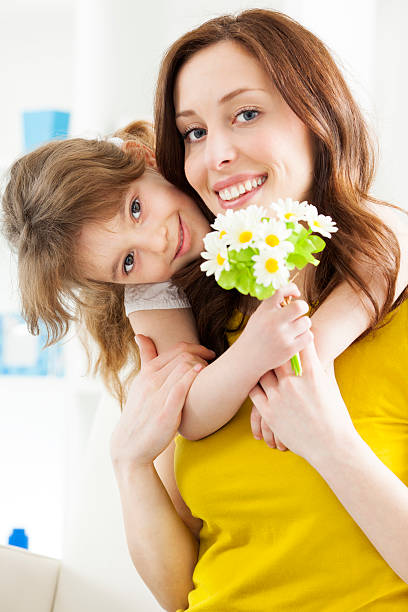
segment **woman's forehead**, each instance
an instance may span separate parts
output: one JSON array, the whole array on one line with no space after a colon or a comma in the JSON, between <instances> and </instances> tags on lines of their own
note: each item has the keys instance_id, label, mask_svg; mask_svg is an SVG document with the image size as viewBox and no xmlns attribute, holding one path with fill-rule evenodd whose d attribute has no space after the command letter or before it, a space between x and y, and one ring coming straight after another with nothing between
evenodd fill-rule
<instances>
[{"instance_id":1,"label":"woman's forehead","mask_svg":"<svg viewBox=\"0 0 408 612\"><path fill-rule=\"evenodd\" d=\"M270 78L256 57L241 45L232 41L221 41L197 52L182 66L175 81L174 98L176 113L183 113L189 110L189 105L203 97L210 97L218 103L222 102L224 97L238 89L266 88L272 85Z\"/></svg>"}]
</instances>

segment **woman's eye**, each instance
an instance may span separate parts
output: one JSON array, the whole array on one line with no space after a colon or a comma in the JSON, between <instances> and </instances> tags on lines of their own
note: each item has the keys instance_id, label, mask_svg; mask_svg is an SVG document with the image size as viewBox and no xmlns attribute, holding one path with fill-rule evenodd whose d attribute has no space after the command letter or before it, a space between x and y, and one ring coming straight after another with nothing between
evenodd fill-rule
<instances>
[{"instance_id":1,"label":"woman's eye","mask_svg":"<svg viewBox=\"0 0 408 612\"><path fill-rule=\"evenodd\" d=\"M124 270L126 274L128 274L132 271L134 264L134 255L133 253L129 253L126 257L124 261Z\"/></svg>"},{"instance_id":2,"label":"woman's eye","mask_svg":"<svg viewBox=\"0 0 408 612\"><path fill-rule=\"evenodd\" d=\"M251 121L256 118L259 114L259 111L252 109L248 109L239 113L236 117L239 123L240 122L247 122Z\"/></svg>"},{"instance_id":3,"label":"woman's eye","mask_svg":"<svg viewBox=\"0 0 408 612\"><path fill-rule=\"evenodd\" d=\"M138 220L141 214L141 204L137 197L132 201L131 206L131 213L133 217L137 220Z\"/></svg>"},{"instance_id":4,"label":"woman's eye","mask_svg":"<svg viewBox=\"0 0 408 612\"><path fill-rule=\"evenodd\" d=\"M189 142L196 142L200 140L205 136L206 132L206 130L201 128L193 128L193 129L186 131L183 136L184 140L188 141Z\"/></svg>"}]
</instances>

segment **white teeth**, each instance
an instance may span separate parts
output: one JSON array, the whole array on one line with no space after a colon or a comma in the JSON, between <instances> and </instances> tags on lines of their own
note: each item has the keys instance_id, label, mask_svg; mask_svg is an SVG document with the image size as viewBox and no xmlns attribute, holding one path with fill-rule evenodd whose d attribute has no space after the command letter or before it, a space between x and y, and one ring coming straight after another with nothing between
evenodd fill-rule
<instances>
[{"instance_id":1,"label":"white teeth","mask_svg":"<svg viewBox=\"0 0 408 612\"><path fill-rule=\"evenodd\" d=\"M263 184L266 180L266 176L260 177L248 180L244 183L237 184L225 189L220 191L219 194L220 198L224 201L228 201L234 199L247 192L251 191L255 188Z\"/></svg>"}]
</instances>

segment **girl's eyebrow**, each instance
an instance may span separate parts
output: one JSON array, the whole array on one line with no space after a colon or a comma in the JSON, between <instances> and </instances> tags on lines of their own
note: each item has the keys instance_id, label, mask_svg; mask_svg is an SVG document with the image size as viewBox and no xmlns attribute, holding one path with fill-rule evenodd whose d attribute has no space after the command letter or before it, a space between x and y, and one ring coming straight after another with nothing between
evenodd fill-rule
<instances>
[{"instance_id":1,"label":"girl's eyebrow","mask_svg":"<svg viewBox=\"0 0 408 612\"><path fill-rule=\"evenodd\" d=\"M126 215L126 211L128 208L128 204L129 200L132 196L133 190L128 189L125 194L121 205L119 209L120 220L124 222ZM119 265L122 260L122 254L114 262L111 269L111 278L113 282L118 282L118 271Z\"/></svg>"},{"instance_id":2,"label":"girl's eyebrow","mask_svg":"<svg viewBox=\"0 0 408 612\"><path fill-rule=\"evenodd\" d=\"M248 92L257 91L261 91L265 92L265 90L261 88L238 88L226 94L218 100L217 104L223 104L229 101L235 97L243 93ZM175 118L184 117L190 117L196 113L192 110L186 110L180 112L176 114Z\"/></svg>"},{"instance_id":3,"label":"girl's eyebrow","mask_svg":"<svg viewBox=\"0 0 408 612\"><path fill-rule=\"evenodd\" d=\"M118 282L118 268L120 261L121 263L122 256L120 256L120 258L116 260L115 261L111 269L111 277L113 281L114 282Z\"/></svg>"}]
</instances>

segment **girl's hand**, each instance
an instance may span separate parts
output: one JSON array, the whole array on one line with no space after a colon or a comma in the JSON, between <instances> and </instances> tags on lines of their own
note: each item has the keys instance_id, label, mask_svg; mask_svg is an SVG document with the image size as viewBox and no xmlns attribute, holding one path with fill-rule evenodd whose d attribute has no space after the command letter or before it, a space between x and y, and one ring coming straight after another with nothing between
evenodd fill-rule
<instances>
[{"instance_id":1,"label":"girl's hand","mask_svg":"<svg viewBox=\"0 0 408 612\"><path fill-rule=\"evenodd\" d=\"M288 450L287 448L279 439L270 428L265 421L258 410L255 405L253 405L250 419L252 432L255 439L259 440L263 439L268 446L273 449L277 448L279 450L284 451Z\"/></svg>"},{"instance_id":2,"label":"girl's hand","mask_svg":"<svg viewBox=\"0 0 408 612\"><path fill-rule=\"evenodd\" d=\"M301 377L294 376L289 362L273 372L267 372L250 394L250 398L268 426L290 450L301 456L315 467L321 458L330 455L331 449L339 446L338 442L340 439L344 445L347 440L356 436L356 432L335 380L327 375L322 366L316 353L314 342L308 344L301 354L303 373Z\"/></svg>"},{"instance_id":3,"label":"girl's hand","mask_svg":"<svg viewBox=\"0 0 408 612\"><path fill-rule=\"evenodd\" d=\"M276 368L287 362L294 355L305 348L312 339L310 318L305 316L310 308L304 300L295 299L287 305L281 306L286 297L299 298L300 293L295 283L290 283L285 287L276 291L274 295L268 299L261 302L257 309L250 317L247 324L238 341L243 347L244 353L247 358L248 364L260 377L268 371Z\"/></svg>"},{"instance_id":4,"label":"girl's hand","mask_svg":"<svg viewBox=\"0 0 408 612\"><path fill-rule=\"evenodd\" d=\"M140 466L151 464L154 460L169 444L174 438L178 429L185 400L191 385L200 370L207 365L206 359L214 359L214 353L202 346L188 343L180 343L174 348L157 356L156 348L152 340L146 336L139 334L137 338L140 351L141 369L131 384L126 404L119 421L111 437L111 457L115 466L130 464Z\"/></svg>"}]
</instances>

